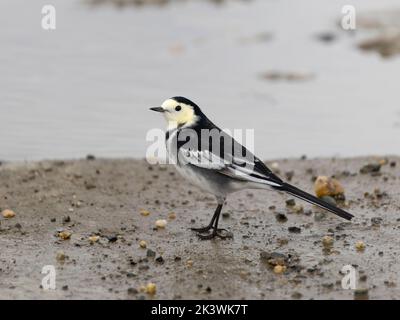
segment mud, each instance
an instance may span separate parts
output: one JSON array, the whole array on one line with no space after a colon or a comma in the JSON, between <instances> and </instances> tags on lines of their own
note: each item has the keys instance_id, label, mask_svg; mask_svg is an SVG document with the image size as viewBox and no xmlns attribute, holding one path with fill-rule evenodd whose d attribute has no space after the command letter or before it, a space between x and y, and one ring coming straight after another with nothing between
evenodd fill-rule
<instances>
[{"instance_id":1,"label":"mud","mask_svg":"<svg viewBox=\"0 0 400 320\"><path fill-rule=\"evenodd\" d=\"M368 164L378 163L382 157L347 159L277 160L282 177L289 173L293 183L309 191L313 190L313 179L318 175L334 175L345 188L346 209L356 216L350 223L300 201L295 202L304 206L304 210L294 210L285 203L292 197L274 192L248 190L232 195L223 209L221 227L229 229L234 235L234 239L202 241L188 228L207 224L216 205L212 197L181 180L172 166L150 166L143 160L108 160L98 159L71 161L48 161L32 163L7 163L0 165L0 210L12 209L17 215L9 219L0 216L0 299L366 299L399 298L400 204L400 158L388 157L389 161L380 170L361 174L359 169ZM346 265L354 265L356 272L357 291L343 289L341 269ZM41 286L44 265L53 265L56 270L56 290L44 290ZM142 290L149 283L156 284L156 292L153 296ZM158 219L166 219L168 223L164 229L157 229L154 222ZM70 239L63 240L57 236L62 231L72 232ZM365 245L365 251L358 251L355 244L361 240ZM99 241L92 243L88 240L92 236L98 236ZM326 247L331 239L324 236L333 237L333 247ZM145 240L148 248L142 248L138 243ZM286 266L274 270L273 266L277 264ZM150 214L143 216L141 210L148 210Z\"/></svg>"}]
</instances>

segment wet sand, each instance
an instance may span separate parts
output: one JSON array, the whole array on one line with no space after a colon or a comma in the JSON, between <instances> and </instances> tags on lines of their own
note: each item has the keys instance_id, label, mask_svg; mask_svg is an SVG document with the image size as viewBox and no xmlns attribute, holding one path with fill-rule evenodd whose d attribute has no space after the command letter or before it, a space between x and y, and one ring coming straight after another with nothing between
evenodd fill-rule
<instances>
[{"instance_id":1,"label":"wet sand","mask_svg":"<svg viewBox=\"0 0 400 320\"><path fill-rule=\"evenodd\" d=\"M267 299L344 299L365 298L376 299L400 297L398 286L400 239L398 235L400 223L400 158L389 157L389 163L382 166L379 173L363 174L358 172L363 165L380 161L375 158L279 160L281 175L294 170L293 183L309 191L313 189L313 175L335 175L345 188L347 210L356 216L351 223L299 201L295 202L304 206L304 213L294 213L285 203L291 197L274 192L256 191L244 191L230 197L223 211L221 226L233 232L235 238L227 240L200 241L189 227L206 225L215 207L215 200L179 178L172 166L150 166L143 160L89 160L1 164L0 169L0 210L11 209L17 214L14 218L6 219L0 215L0 299L9 299ZM340 269L347 264L355 265L357 272L357 292L342 289ZM55 290L46 291L40 288L43 265L54 265L57 273ZM268 261L270 253L283 260L287 270L282 274L276 274ZM156 295L150 295L139 290L150 282L156 285ZM327 235L333 236L334 242L332 249L324 249L322 238ZM156 219L165 219L169 222L163 230L155 228ZM60 231L73 232L70 240L62 240L57 236ZM356 251L355 243L362 240L366 246L363 252ZM99 240L91 245L88 237L98 234ZM147 249L139 246L140 240L146 241ZM141 209L150 211L148 217L141 214ZM67 256L63 261L61 251Z\"/></svg>"}]
</instances>

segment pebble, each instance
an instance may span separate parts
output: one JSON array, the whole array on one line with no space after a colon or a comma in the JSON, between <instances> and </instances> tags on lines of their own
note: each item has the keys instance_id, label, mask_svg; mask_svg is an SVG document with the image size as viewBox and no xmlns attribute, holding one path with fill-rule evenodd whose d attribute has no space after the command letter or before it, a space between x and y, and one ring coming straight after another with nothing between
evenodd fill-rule
<instances>
[{"instance_id":1,"label":"pebble","mask_svg":"<svg viewBox=\"0 0 400 320\"><path fill-rule=\"evenodd\" d=\"M370 219L372 220L371 221L372 225L377 226L381 225L381 224L383 220L381 217L374 217Z\"/></svg>"},{"instance_id":2,"label":"pebble","mask_svg":"<svg viewBox=\"0 0 400 320\"><path fill-rule=\"evenodd\" d=\"M333 246L334 241L333 237L329 236L324 236L322 239L322 243L325 248L329 248Z\"/></svg>"},{"instance_id":3,"label":"pebble","mask_svg":"<svg viewBox=\"0 0 400 320\"><path fill-rule=\"evenodd\" d=\"M114 243L112 242L116 242L118 240L118 236L116 235L109 235L111 236L107 236L108 241Z\"/></svg>"},{"instance_id":4,"label":"pebble","mask_svg":"<svg viewBox=\"0 0 400 320\"><path fill-rule=\"evenodd\" d=\"M293 292L291 296L293 299L300 299L302 298L302 294L299 292Z\"/></svg>"},{"instance_id":5,"label":"pebble","mask_svg":"<svg viewBox=\"0 0 400 320\"><path fill-rule=\"evenodd\" d=\"M157 228L165 228L167 224L167 221L164 219L158 219L160 220L156 220L155 224Z\"/></svg>"},{"instance_id":6,"label":"pebble","mask_svg":"<svg viewBox=\"0 0 400 320\"><path fill-rule=\"evenodd\" d=\"M67 240L71 238L72 232L64 230L65 231L62 231L58 233L58 237L63 240Z\"/></svg>"},{"instance_id":7,"label":"pebble","mask_svg":"<svg viewBox=\"0 0 400 320\"><path fill-rule=\"evenodd\" d=\"M285 272L286 270L286 266L282 265L276 265L273 270L275 272L273 273L280 274L281 274Z\"/></svg>"},{"instance_id":8,"label":"pebble","mask_svg":"<svg viewBox=\"0 0 400 320\"><path fill-rule=\"evenodd\" d=\"M156 289L157 289L155 284L153 283L148 283L145 288L145 292L150 295L154 295L156 293Z\"/></svg>"},{"instance_id":9,"label":"pebble","mask_svg":"<svg viewBox=\"0 0 400 320\"><path fill-rule=\"evenodd\" d=\"M98 242L100 238L100 236L94 235L93 235L88 238L90 243L92 244Z\"/></svg>"},{"instance_id":10,"label":"pebble","mask_svg":"<svg viewBox=\"0 0 400 320\"><path fill-rule=\"evenodd\" d=\"M290 207L294 207L296 204L295 199L288 199L286 202L286 206Z\"/></svg>"},{"instance_id":11,"label":"pebble","mask_svg":"<svg viewBox=\"0 0 400 320\"><path fill-rule=\"evenodd\" d=\"M364 174L371 173L375 173L380 171L381 167L382 166L378 163L374 164L369 164L365 165L360 169L360 173Z\"/></svg>"},{"instance_id":12,"label":"pebble","mask_svg":"<svg viewBox=\"0 0 400 320\"><path fill-rule=\"evenodd\" d=\"M139 291L135 288L128 288L127 293L130 295L136 295Z\"/></svg>"},{"instance_id":13,"label":"pebble","mask_svg":"<svg viewBox=\"0 0 400 320\"><path fill-rule=\"evenodd\" d=\"M301 228L297 227L293 226L295 227L288 227L288 231L291 233L301 233Z\"/></svg>"},{"instance_id":14,"label":"pebble","mask_svg":"<svg viewBox=\"0 0 400 320\"><path fill-rule=\"evenodd\" d=\"M366 246L364 242L360 241L356 242L355 246L357 251L361 251L360 252L365 250Z\"/></svg>"},{"instance_id":15,"label":"pebble","mask_svg":"<svg viewBox=\"0 0 400 320\"><path fill-rule=\"evenodd\" d=\"M3 217L8 219L11 218L15 217L16 213L13 210L7 209L3 210L2 213Z\"/></svg>"},{"instance_id":16,"label":"pebble","mask_svg":"<svg viewBox=\"0 0 400 320\"><path fill-rule=\"evenodd\" d=\"M139 246L142 248L146 248L147 246L147 242L145 240L141 240L139 243Z\"/></svg>"},{"instance_id":17,"label":"pebble","mask_svg":"<svg viewBox=\"0 0 400 320\"><path fill-rule=\"evenodd\" d=\"M287 259L286 255L282 254L278 252L274 252L270 253L265 251L262 251L260 254L260 260L267 263L272 266L281 265L281 266L285 265L285 263Z\"/></svg>"},{"instance_id":18,"label":"pebble","mask_svg":"<svg viewBox=\"0 0 400 320\"><path fill-rule=\"evenodd\" d=\"M149 216L150 215L150 211L143 209L141 209L140 212L141 215L144 216Z\"/></svg>"},{"instance_id":19,"label":"pebble","mask_svg":"<svg viewBox=\"0 0 400 320\"><path fill-rule=\"evenodd\" d=\"M275 217L278 222L282 222L282 223L287 221L288 219L285 214L279 213L275 215Z\"/></svg>"},{"instance_id":20,"label":"pebble","mask_svg":"<svg viewBox=\"0 0 400 320\"><path fill-rule=\"evenodd\" d=\"M368 298L368 289L364 288L362 288L354 290L354 299L357 300L367 300Z\"/></svg>"},{"instance_id":21,"label":"pebble","mask_svg":"<svg viewBox=\"0 0 400 320\"><path fill-rule=\"evenodd\" d=\"M298 204L298 205L293 206L292 209L293 212L299 214L304 212L304 208L303 205Z\"/></svg>"},{"instance_id":22,"label":"pebble","mask_svg":"<svg viewBox=\"0 0 400 320\"><path fill-rule=\"evenodd\" d=\"M149 257L154 258L156 256L156 252L150 249L148 249L146 253L146 256Z\"/></svg>"},{"instance_id":23,"label":"pebble","mask_svg":"<svg viewBox=\"0 0 400 320\"><path fill-rule=\"evenodd\" d=\"M158 256L155 260L157 262L161 264L165 263L164 262L164 260L162 256Z\"/></svg>"},{"instance_id":24,"label":"pebble","mask_svg":"<svg viewBox=\"0 0 400 320\"><path fill-rule=\"evenodd\" d=\"M344 193L344 189L338 180L334 178L332 178L325 176L318 176L314 184L314 190L317 197L330 196L335 197L339 195L343 195Z\"/></svg>"},{"instance_id":25,"label":"pebble","mask_svg":"<svg viewBox=\"0 0 400 320\"><path fill-rule=\"evenodd\" d=\"M193 266L194 262L194 261L190 259L186 261L186 266L190 268Z\"/></svg>"},{"instance_id":26,"label":"pebble","mask_svg":"<svg viewBox=\"0 0 400 320\"><path fill-rule=\"evenodd\" d=\"M58 261L62 262L66 260L67 257L64 251L61 250L57 252L56 257L57 261Z\"/></svg>"},{"instance_id":27,"label":"pebble","mask_svg":"<svg viewBox=\"0 0 400 320\"><path fill-rule=\"evenodd\" d=\"M172 220L176 219L176 214L174 212L170 212L168 216L169 219Z\"/></svg>"}]
</instances>

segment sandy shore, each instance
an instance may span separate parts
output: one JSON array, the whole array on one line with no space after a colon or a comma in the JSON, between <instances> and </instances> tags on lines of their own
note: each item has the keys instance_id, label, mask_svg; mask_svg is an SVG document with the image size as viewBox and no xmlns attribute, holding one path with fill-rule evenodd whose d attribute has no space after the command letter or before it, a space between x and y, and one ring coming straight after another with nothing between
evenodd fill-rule
<instances>
[{"instance_id":1,"label":"sandy shore","mask_svg":"<svg viewBox=\"0 0 400 320\"><path fill-rule=\"evenodd\" d=\"M245 191L231 197L223 210L221 225L235 234L233 240L200 241L189 227L206 225L215 207L215 199L179 179L173 166L150 166L143 160L97 160L61 161L0 165L0 210L12 209L17 215L9 219L0 216L0 299L24 298L43 299L185 299L299 299L400 298L398 257L400 252L400 158L388 157L389 161L376 173L360 174L360 168L366 164L377 163L381 158L352 158L350 159L278 160L282 176L293 169L293 183L309 191L313 189L312 177L318 175L335 175L345 187L348 210L357 217L350 223L299 201L295 203L304 205L304 213L294 213L285 204L290 197L273 192L257 191ZM358 291L342 290L340 269L349 264L356 266ZM55 265L57 290L44 291L41 287L43 265ZM266 258L271 254L284 260L287 267L285 274L275 274ZM154 296L141 292L140 287L150 282L156 284L157 291ZM327 235L333 236L334 242L332 249L324 249L321 239ZM156 219L166 219L168 223L165 229L154 228ZM61 230L73 233L68 241L58 237ZM357 251L354 244L362 240L366 246L364 251ZM93 235L99 236L99 241L91 244L88 238ZM146 241L147 249L139 246L140 240ZM141 209L150 211L148 217L141 214Z\"/></svg>"}]
</instances>

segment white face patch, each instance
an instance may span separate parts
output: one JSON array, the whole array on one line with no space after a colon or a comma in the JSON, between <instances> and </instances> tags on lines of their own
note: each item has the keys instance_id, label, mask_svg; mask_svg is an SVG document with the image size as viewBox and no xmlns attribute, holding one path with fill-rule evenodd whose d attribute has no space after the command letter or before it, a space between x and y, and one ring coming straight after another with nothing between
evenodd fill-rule
<instances>
[{"instance_id":1,"label":"white face patch","mask_svg":"<svg viewBox=\"0 0 400 320\"><path fill-rule=\"evenodd\" d=\"M184 103L180 103L173 99L169 99L164 101L161 107L165 110L164 115L168 122L170 127L176 126L185 125L189 126L193 124L197 121L197 116L195 115L193 107Z\"/></svg>"}]
</instances>

